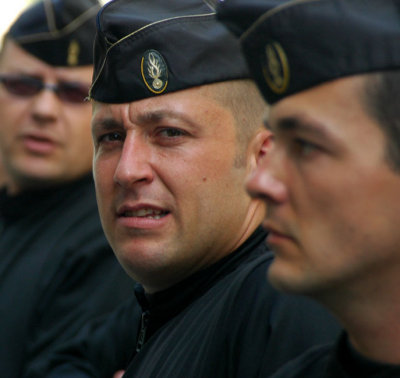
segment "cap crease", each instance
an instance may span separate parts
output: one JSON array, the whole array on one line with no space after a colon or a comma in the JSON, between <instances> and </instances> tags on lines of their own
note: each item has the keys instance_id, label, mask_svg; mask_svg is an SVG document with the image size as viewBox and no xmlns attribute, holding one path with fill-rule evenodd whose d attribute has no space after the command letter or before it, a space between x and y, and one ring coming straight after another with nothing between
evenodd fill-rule
<instances>
[{"instance_id":1,"label":"cap crease","mask_svg":"<svg viewBox=\"0 0 400 378\"><path fill-rule=\"evenodd\" d=\"M37 41L49 40L58 38L61 36L66 35L72 32L77 29L85 22L91 18L97 13L99 9L97 6L93 6L72 21L62 29L59 30L57 29L49 33L50 32L39 33L21 37L16 38L17 41L21 43L29 43Z\"/></svg>"}]
</instances>

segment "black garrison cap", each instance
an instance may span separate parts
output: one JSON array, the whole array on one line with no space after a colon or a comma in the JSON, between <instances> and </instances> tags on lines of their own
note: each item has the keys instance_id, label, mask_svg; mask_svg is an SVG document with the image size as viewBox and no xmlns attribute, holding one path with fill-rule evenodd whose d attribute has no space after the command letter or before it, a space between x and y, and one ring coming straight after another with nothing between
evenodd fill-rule
<instances>
[{"instance_id":1,"label":"black garrison cap","mask_svg":"<svg viewBox=\"0 0 400 378\"><path fill-rule=\"evenodd\" d=\"M114 0L103 7L98 16L98 31L95 44L95 65L93 83L89 96L94 100L107 103L125 103L210 83L249 77L247 66L240 50L240 45L237 39L220 23L216 19L214 10L201 0Z\"/></svg>"},{"instance_id":2,"label":"black garrison cap","mask_svg":"<svg viewBox=\"0 0 400 378\"><path fill-rule=\"evenodd\" d=\"M218 17L230 30L240 37L242 48L251 72L266 100L271 104L287 96L328 81L351 75L396 69L400 69L400 0L248 0L224 0L217 5Z\"/></svg>"},{"instance_id":3,"label":"black garrison cap","mask_svg":"<svg viewBox=\"0 0 400 378\"><path fill-rule=\"evenodd\" d=\"M95 22L97 13L102 5L96 0L41 0L25 10L17 19L8 31L7 36L29 53L53 66L80 66L93 64L93 46L96 29Z\"/></svg>"}]
</instances>

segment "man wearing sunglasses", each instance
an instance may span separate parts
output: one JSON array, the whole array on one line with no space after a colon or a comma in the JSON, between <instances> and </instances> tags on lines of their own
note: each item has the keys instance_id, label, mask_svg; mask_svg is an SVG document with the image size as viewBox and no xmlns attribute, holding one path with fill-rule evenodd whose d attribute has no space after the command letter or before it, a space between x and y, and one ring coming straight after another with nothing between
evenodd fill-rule
<instances>
[{"instance_id":1,"label":"man wearing sunglasses","mask_svg":"<svg viewBox=\"0 0 400 378\"><path fill-rule=\"evenodd\" d=\"M0 197L0 376L16 378L23 375L26 367L36 365L40 358L69 337L90 318L109 311L131 294L132 283L117 262L103 234L98 216L91 173L92 147L90 127L91 105L86 101L93 68L92 48L95 31L95 17L100 7L97 0L44 0L24 11L10 28L4 39L0 59L0 154L7 178Z\"/></svg>"}]
</instances>

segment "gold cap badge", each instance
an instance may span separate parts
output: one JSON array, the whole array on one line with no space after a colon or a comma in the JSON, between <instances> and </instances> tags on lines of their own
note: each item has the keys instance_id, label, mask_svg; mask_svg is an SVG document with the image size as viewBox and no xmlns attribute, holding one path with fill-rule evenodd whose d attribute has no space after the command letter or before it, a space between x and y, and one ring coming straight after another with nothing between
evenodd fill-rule
<instances>
[{"instance_id":1,"label":"gold cap badge","mask_svg":"<svg viewBox=\"0 0 400 378\"><path fill-rule=\"evenodd\" d=\"M289 66L287 57L282 47L279 43L275 42L271 42L266 45L265 50L265 63L263 69L264 76L267 83L269 87L274 93L279 94L283 94L287 89L289 84L290 74Z\"/></svg>"},{"instance_id":2,"label":"gold cap badge","mask_svg":"<svg viewBox=\"0 0 400 378\"><path fill-rule=\"evenodd\" d=\"M70 66L74 66L78 65L79 61L79 57L80 49L79 43L75 40L72 40L69 45L67 59L67 64Z\"/></svg>"},{"instance_id":3,"label":"gold cap badge","mask_svg":"<svg viewBox=\"0 0 400 378\"><path fill-rule=\"evenodd\" d=\"M157 94L163 93L168 84L168 71L167 66L163 57L158 51L154 50L147 50L143 56L141 62L141 71L144 82L149 90L154 93Z\"/></svg>"}]
</instances>

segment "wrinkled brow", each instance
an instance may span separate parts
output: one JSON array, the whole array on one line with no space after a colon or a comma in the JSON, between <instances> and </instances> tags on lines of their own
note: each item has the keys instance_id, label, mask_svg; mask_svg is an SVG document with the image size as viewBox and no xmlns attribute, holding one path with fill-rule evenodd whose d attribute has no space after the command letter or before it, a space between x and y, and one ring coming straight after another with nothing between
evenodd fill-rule
<instances>
[{"instance_id":1,"label":"wrinkled brow","mask_svg":"<svg viewBox=\"0 0 400 378\"><path fill-rule=\"evenodd\" d=\"M190 116L187 112L167 109L162 109L156 110L158 109L140 112L132 112L129 117L129 121L134 124L143 125L152 125L159 124L163 122L170 122L180 124L183 122L185 124L194 127L198 127L197 120Z\"/></svg>"}]
</instances>

